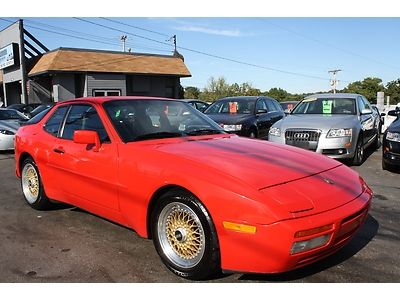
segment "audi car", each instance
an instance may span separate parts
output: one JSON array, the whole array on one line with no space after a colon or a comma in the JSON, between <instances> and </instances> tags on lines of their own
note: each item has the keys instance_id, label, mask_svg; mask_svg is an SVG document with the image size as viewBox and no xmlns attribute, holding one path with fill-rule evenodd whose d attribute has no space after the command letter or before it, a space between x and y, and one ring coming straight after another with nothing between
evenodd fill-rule
<instances>
[{"instance_id":1,"label":"audi car","mask_svg":"<svg viewBox=\"0 0 400 300\"><path fill-rule=\"evenodd\" d=\"M380 128L379 115L373 112L370 104L364 96L356 94L339 93L335 94L318 94L307 97L298 104L288 116L274 124L269 131L269 140L276 143L285 144L302 148L326 155L332 158L349 160L354 165L361 165L364 160L364 151L367 147L371 146L377 149L380 145L379 132Z\"/></svg>"},{"instance_id":2,"label":"audi car","mask_svg":"<svg viewBox=\"0 0 400 300\"><path fill-rule=\"evenodd\" d=\"M204 279L222 271L269 273L283 272L301 267L321 259L338 250L350 241L367 217L373 192L358 174L340 162L302 149L255 139L250 139L227 133L213 121L188 104L178 100L159 98L129 97L97 97L77 99L58 103L52 108L18 130L15 143L15 167L26 203L36 210L48 209L55 200L73 205L134 230L140 237L151 238L163 263L174 273L188 279Z\"/></svg>"},{"instance_id":3,"label":"audi car","mask_svg":"<svg viewBox=\"0 0 400 300\"><path fill-rule=\"evenodd\" d=\"M4 108L0 108L0 151L10 150L14 150L14 142L15 134L22 123L27 121L29 119L20 112L13 109Z\"/></svg>"}]
</instances>

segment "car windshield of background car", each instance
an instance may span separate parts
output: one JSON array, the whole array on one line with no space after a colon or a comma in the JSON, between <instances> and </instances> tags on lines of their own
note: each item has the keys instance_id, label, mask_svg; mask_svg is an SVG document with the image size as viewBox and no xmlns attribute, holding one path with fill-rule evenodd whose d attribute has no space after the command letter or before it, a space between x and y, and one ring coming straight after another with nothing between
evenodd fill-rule
<instances>
[{"instance_id":1,"label":"car windshield of background car","mask_svg":"<svg viewBox=\"0 0 400 300\"><path fill-rule=\"evenodd\" d=\"M121 100L117 101L108 101L103 105L116 130L121 138L125 142L129 142L152 139L168 138L210 134L220 134L224 132L218 125L210 120L197 110L188 104L179 101L163 100Z\"/></svg>"},{"instance_id":2,"label":"car windshield of background car","mask_svg":"<svg viewBox=\"0 0 400 300\"><path fill-rule=\"evenodd\" d=\"M16 111L12 110L0 110L0 120L8 120L12 119L21 120L26 120L27 118L21 114Z\"/></svg>"},{"instance_id":3,"label":"car windshield of background car","mask_svg":"<svg viewBox=\"0 0 400 300\"><path fill-rule=\"evenodd\" d=\"M348 115L355 115L355 99L347 98L310 98L304 100L298 105L296 107L292 112L292 114L311 114L334 115L339 115L343 114Z\"/></svg>"},{"instance_id":4,"label":"car windshield of background car","mask_svg":"<svg viewBox=\"0 0 400 300\"><path fill-rule=\"evenodd\" d=\"M254 110L255 101L253 101L236 99L234 100L216 102L209 107L206 111L205 113L208 114L251 114Z\"/></svg>"}]
</instances>

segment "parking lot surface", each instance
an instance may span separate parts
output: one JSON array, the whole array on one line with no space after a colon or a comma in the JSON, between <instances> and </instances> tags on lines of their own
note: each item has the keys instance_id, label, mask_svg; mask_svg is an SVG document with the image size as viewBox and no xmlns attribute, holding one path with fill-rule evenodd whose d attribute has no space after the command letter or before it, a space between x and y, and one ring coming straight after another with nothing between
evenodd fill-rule
<instances>
[{"instance_id":1,"label":"parking lot surface","mask_svg":"<svg viewBox=\"0 0 400 300\"><path fill-rule=\"evenodd\" d=\"M20 182L15 176L14 167L14 157L12 153L0 153L0 282L187 282L168 271L159 258L151 241L138 237L135 232L74 207L60 205L49 211L35 211L26 204L21 193ZM372 153L360 167L351 167L363 177L374 192L372 207L367 220L354 239L346 246L334 255L314 264L288 273L271 275L243 274L227 274L216 277L210 282L396 282L400 282L400 257L398 253L400 246L400 172L383 171L381 167L381 149Z\"/></svg>"}]
</instances>

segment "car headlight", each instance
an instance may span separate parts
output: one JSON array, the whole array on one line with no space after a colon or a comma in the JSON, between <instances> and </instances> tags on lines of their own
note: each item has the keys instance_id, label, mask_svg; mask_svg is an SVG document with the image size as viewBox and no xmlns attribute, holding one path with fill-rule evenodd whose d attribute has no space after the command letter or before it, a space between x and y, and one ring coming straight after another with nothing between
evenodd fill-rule
<instances>
[{"instance_id":1,"label":"car headlight","mask_svg":"<svg viewBox=\"0 0 400 300\"><path fill-rule=\"evenodd\" d=\"M242 127L242 124L233 125L229 125L225 124L224 123L223 128L226 131L240 131Z\"/></svg>"},{"instance_id":2,"label":"car headlight","mask_svg":"<svg viewBox=\"0 0 400 300\"><path fill-rule=\"evenodd\" d=\"M7 135L14 135L15 133L11 131L4 129L0 129L0 134Z\"/></svg>"},{"instance_id":3,"label":"car headlight","mask_svg":"<svg viewBox=\"0 0 400 300\"><path fill-rule=\"evenodd\" d=\"M271 127L269 130L269 134L275 136L281 136L281 132L280 128L276 127Z\"/></svg>"},{"instance_id":4,"label":"car headlight","mask_svg":"<svg viewBox=\"0 0 400 300\"><path fill-rule=\"evenodd\" d=\"M327 135L327 138L334 138L347 137L351 137L352 135L352 129L350 128L343 128L339 129L330 129Z\"/></svg>"},{"instance_id":5,"label":"car headlight","mask_svg":"<svg viewBox=\"0 0 400 300\"><path fill-rule=\"evenodd\" d=\"M386 139L391 141L400 142L400 133L391 132L387 132Z\"/></svg>"}]
</instances>

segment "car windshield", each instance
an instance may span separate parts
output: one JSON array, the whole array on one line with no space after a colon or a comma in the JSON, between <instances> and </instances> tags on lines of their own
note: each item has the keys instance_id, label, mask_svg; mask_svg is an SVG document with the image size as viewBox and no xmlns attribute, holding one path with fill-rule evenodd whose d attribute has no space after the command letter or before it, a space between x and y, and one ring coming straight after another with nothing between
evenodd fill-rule
<instances>
[{"instance_id":1,"label":"car windshield","mask_svg":"<svg viewBox=\"0 0 400 300\"><path fill-rule=\"evenodd\" d=\"M207 110L206 109L205 114L250 114L254 112L254 110L256 99L225 99L227 100L222 100L215 102L209 106Z\"/></svg>"},{"instance_id":2,"label":"car windshield","mask_svg":"<svg viewBox=\"0 0 400 300\"><path fill-rule=\"evenodd\" d=\"M298 104L292 112L292 114L313 114L334 115L338 114L355 115L356 113L356 106L355 99L349 98L305 98L302 102Z\"/></svg>"},{"instance_id":3,"label":"car windshield","mask_svg":"<svg viewBox=\"0 0 400 300\"><path fill-rule=\"evenodd\" d=\"M108 101L103 105L116 130L123 141L128 142L143 140L166 138L212 134L219 134L224 132L218 125L188 104L179 101L165 100L147 100L122 100Z\"/></svg>"},{"instance_id":4,"label":"car windshield","mask_svg":"<svg viewBox=\"0 0 400 300\"><path fill-rule=\"evenodd\" d=\"M0 112L0 120L8 120L13 119L18 120L22 120L24 121L29 119L22 114L15 110L9 109L1 109Z\"/></svg>"}]
</instances>

